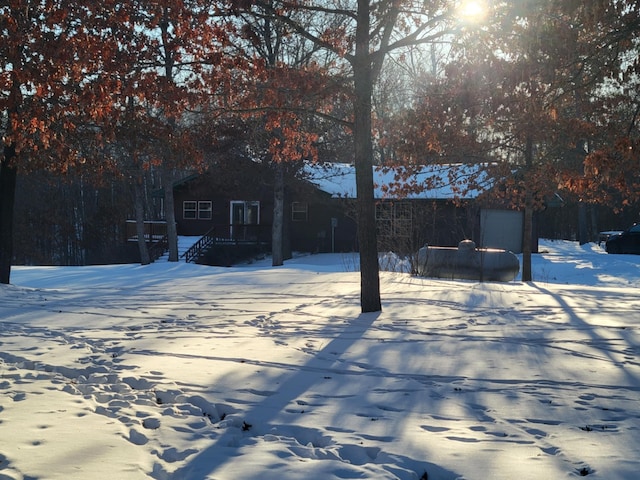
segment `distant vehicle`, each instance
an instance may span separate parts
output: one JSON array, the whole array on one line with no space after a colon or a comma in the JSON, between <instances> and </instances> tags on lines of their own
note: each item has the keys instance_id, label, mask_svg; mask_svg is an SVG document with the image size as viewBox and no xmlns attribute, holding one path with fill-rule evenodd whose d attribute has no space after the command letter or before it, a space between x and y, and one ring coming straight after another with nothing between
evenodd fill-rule
<instances>
[{"instance_id":1,"label":"distant vehicle","mask_svg":"<svg viewBox=\"0 0 640 480\"><path fill-rule=\"evenodd\" d=\"M605 247L607 252L610 254L640 254L640 224L634 224L633 226L618 234L613 235L607 239Z\"/></svg>"}]
</instances>

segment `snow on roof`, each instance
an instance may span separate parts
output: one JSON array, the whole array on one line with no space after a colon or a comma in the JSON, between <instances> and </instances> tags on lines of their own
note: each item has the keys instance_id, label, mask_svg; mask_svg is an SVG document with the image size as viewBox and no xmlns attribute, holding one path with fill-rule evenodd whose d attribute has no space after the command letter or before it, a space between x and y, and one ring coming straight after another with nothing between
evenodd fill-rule
<instances>
[{"instance_id":1,"label":"snow on roof","mask_svg":"<svg viewBox=\"0 0 640 480\"><path fill-rule=\"evenodd\" d=\"M385 168L378 166L373 166L374 184L374 196L378 199L397 199L401 198L418 199L474 199L487 188L470 188L466 185L467 181L474 179L477 184L487 184L486 175L482 171L483 165L446 164L448 165L430 165L421 167L419 171L405 180L396 179L396 173L401 172L399 168ZM305 165L304 170L307 180L314 184L321 190L336 198L356 198L355 166L351 164L339 163L310 163ZM419 185L429 185L429 187L415 192L402 195L396 194L392 191L395 183L407 183Z\"/></svg>"}]
</instances>

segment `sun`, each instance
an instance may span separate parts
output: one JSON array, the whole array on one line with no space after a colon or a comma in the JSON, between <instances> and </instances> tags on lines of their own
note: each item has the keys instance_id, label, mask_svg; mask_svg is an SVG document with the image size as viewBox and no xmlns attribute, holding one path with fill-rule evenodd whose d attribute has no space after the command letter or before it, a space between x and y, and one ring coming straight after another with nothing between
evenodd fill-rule
<instances>
[{"instance_id":1,"label":"sun","mask_svg":"<svg viewBox=\"0 0 640 480\"><path fill-rule=\"evenodd\" d=\"M459 17L466 21L474 22L478 22L482 21L485 17L487 13L487 8L486 3L482 0L463 0L457 9Z\"/></svg>"}]
</instances>

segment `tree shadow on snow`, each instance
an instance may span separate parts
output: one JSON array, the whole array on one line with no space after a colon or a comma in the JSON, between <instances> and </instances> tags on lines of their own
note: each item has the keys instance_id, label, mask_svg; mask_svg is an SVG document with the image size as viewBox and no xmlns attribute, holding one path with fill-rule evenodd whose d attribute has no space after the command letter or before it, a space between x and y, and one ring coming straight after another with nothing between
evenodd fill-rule
<instances>
[{"instance_id":1,"label":"tree shadow on snow","mask_svg":"<svg viewBox=\"0 0 640 480\"><path fill-rule=\"evenodd\" d=\"M385 478L454 480L460 476L437 465L398 454L384 452L378 447L367 447L354 440L353 444L343 443L333 443L328 431L289 424L283 427L287 436L293 437L287 445L287 438L278 438L284 447L294 452L299 458L291 457L286 459L290 464L280 463L291 474L295 471L296 477L280 476L279 472L255 472L254 478L298 478L304 472L305 477L312 478L319 474L323 478L365 478L369 478L373 471L384 472ZM248 444L255 443L257 437L267 438L270 428L274 427L277 417L298 399L323 382L329 381L326 357L340 358L355 342L361 339L379 317L379 313L363 314L347 323L344 329L319 351L304 365L295 366L273 365L287 368L289 377L280 381L275 392L271 392L242 413L247 420L242 422L242 428L254 437ZM235 461L251 462L250 453L244 461L238 457L238 429L228 428L208 447L191 458L187 464L172 473L158 471L151 474L155 478L166 480L214 478L227 463ZM316 449L313 455L306 457L308 449ZM227 450L227 456L220 455L221 450ZM270 366L261 362L262 366Z\"/></svg>"}]
</instances>

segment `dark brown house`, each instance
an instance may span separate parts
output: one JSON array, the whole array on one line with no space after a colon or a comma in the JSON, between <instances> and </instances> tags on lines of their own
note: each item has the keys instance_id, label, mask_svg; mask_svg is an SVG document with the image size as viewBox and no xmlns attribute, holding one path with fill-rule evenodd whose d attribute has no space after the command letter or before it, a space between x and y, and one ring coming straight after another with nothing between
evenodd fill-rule
<instances>
[{"instance_id":1,"label":"dark brown house","mask_svg":"<svg viewBox=\"0 0 640 480\"><path fill-rule=\"evenodd\" d=\"M204 173L191 175L174 184L174 204L178 236L212 236L218 244L248 245L252 244L261 245L264 251L270 248L274 210L274 166L248 161L226 168L214 166ZM289 171L285 176L285 241L290 250L312 252L352 251L358 246L354 243L355 235L355 222L344 213L343 205L308 181L299 179L300 173Z\"/></svg>"},{"instance_id":2,"label":"dark brown house","mask_svg":"<svg viewBox=\"0 0 640 480\"><path fill-rule=\"evenodd\" d=\"M393 173L375 167L377 232L380 251L392 251L403 254L414 252L424 245L455 246L463 239L473 239L478 246L509 249L519 254L522 243L522 216L519 212L482 208L476 201L479 191L467 191L461 196L459 186L453 185L447 174L447 165L428 168L430 188L398 199L381 187L392 182ZM259 245L262 251L270 251L274 199L272 166L250 161L235 168L213 168L208 172L187 177L174 185L175 212L179 236L207 236L218 245L218 251L225 245ZM355 212L355 171L352 165L345 164L307 165L298 171L287 175L285 198L285 239L291 251L314 252L335 252L358 251Z\"/></svg>"},{"instance_id":3,"label":"dark brown house","mask_svg":"<svg viewBox=\"0 0 640 480\"><path fill-rule=\"evenodd\" d=\"M448 167L434 167L429 170L431 188L399 199L383 192L382 185L391 182L392 173L375 168L374 175L376 185L378 238L380 251L413 252L425 244L444 246L456 246L461 240L472 239L480 246L518 250L522 232L521 218L516 211L506 215L503 211L483 209L474 201L478 191L471 191L461 196L444 173ZM272 167L265 164L250 162L236 168L213 168L205 173L187 177L174 185L175 210L178 234L182 236L201 236L207 234L221 244L260 244L266 252L270 247L274 200ZM341 164L322 165L306 165L294 175L287 175L285 200L285 240L292 251L317 252L341 252L358 250L355 217L355 171L353 165ZM494 218L499 222L500 228L496 230Z\"/></svg>"}]
</instances>

